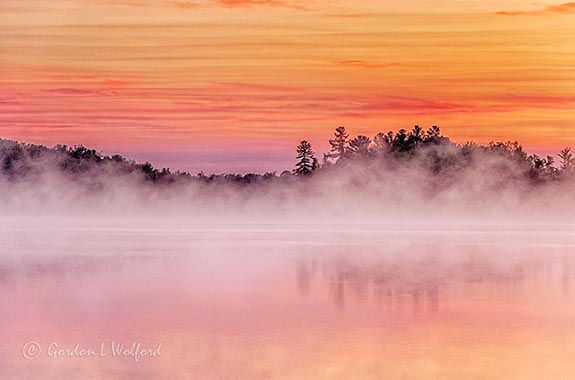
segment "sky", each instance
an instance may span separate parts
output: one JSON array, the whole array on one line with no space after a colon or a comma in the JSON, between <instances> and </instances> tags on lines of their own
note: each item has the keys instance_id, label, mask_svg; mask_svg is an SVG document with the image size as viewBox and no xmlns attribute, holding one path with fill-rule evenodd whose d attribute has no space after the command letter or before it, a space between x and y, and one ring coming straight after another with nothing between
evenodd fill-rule
<instances>
[{"instance_id":1,"label":"sky","mask_svg":"<svg viewBox=\"0 0 575 380\"><path fill-rule=\"evenodd\" d=\"M400 1L287 0L0 0L0 137L42 144L83 144L108 154L119 153L141 161L149 160L157 166L199 172L263 172L293 168L296 143L307 138L319 156L329 149L327 142L336 127L344 124L352 135L368 135L420 125L425 128L436 124L455 142L503 140L518 140L531 152L547 155L575 143L575 3L515 0L406 0Z\"/></svg>"}]
</instances>

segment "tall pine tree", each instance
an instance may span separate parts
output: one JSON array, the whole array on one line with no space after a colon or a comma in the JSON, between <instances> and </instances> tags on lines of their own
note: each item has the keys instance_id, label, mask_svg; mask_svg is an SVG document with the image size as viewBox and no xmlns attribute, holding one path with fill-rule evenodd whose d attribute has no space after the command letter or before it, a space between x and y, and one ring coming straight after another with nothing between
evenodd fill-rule
<instances>
[{"instance_id":1,"label":"tall pine tree","mask_svg":"<svg viewBox=\"0 0 575 380\"><path fill-rule=\"evenodd\" d=\"M326 154L326 158L329 158L337 161L337 160L341 158L345 155L347 147L349 135L347 133L345 127L341 126L335 129L334 138L329 140L331 147L330 152Z\"/></svg>"},{"instance_id":2,"label":"tall pine tree","mask_svg":"<svg viewBox=\"0 0 575 380\"><path fill-rule=\"evenodd\" d=\"M371 140L368 136L360 135L352 139L349 143L349 149L352 154L356 156L362 157L366 157L369 155L370 151Z\"/></svg>"},{"instance_id":3,"label":"tall pine tree","mask_svg":"<svg viewBox=\"0 0 575 380\"><path fill-rule=\"evenodd\" d=\"M312 149L311 145L308 141L304 140L300 142L297 148L297 157L296 155L297 162L294 170L294 174L299 175L308 175L310 174L319 167L319 164Z\"/></svg>"},{"instance_id":4,"label":"tall pine tree","mask_svg":"<svg viewBox=\"0 0 575 380\"><path fill-rule=\"evenodd\" d=\"M560 168L563 174L569 176L567 175L572 175L574 173L575 165L575 156L571 152L571 148L565 148L558 155L561 161L560 162Z\"/></svg>"}]
</instances>

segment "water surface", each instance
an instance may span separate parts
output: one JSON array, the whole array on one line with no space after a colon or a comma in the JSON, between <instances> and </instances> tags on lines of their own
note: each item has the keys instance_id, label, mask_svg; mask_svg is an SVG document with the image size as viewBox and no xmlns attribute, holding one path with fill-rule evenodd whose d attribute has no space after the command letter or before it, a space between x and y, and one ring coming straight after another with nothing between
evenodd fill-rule
<instances>
[{"instance_id":1,"label":"water surface","mask_svg":"<svg viewBox=\"0 0 575 380\"><path fill-rule=\"evenodd\" d=\"M1 229L0 284L1 313L0 336L0 379L226 379L507 379L575 379L575 233L568 229L504 228L386 228L370 226L276 226L270 225L197 227L145 227L32 224L4 222ZM160 356L139 358L111 355L112 343L160 350ZM75 349L99 351L103 344L105 355L82 357L72 355ZM41 349L30 361L23 349L31 341ZM57 358L47 352L54 345L71 353Z\"/></svg>"}]
</instances>

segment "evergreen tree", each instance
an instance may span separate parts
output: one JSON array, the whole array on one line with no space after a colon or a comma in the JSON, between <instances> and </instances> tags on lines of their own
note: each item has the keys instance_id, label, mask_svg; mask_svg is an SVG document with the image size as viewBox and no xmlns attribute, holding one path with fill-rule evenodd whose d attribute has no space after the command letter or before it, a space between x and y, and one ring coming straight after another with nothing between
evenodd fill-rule
<instances>
[{"instance_id":1,"label":"evergreen tree","mask_svg":"<svg viewBox=\"0 0 575 380\"><path fill-rule=\"evenodd\" d=\"M300 142L297 148L297 157L296 155L297 162L294 170L294 174L299 175L308 175L310 174L319 167L319 164L312 149L311 145L308 141L304 140Z\"/></svg>"},{"instance_id":2,"label":"evergreen tree","mask_svg":"<svg viewBox=\"0 0 575 380\"><path fill-rule=\"evenodd\" d=\"M371 140L368 136L360 135L355 138L349 142L349 149L354 155L362 157L367 157L369 153L371 142Z\"/></svg>"},{"instance_id":3,"label":"evergreen tree","mask_svg":"<svg viewBox=\"0 0 575 380\"><path fill-rule=\"evenodd\" d=\"M428 141L433 141L437 139L441 136L440 128L437 126L431 126L433 127L429 128L425 135L425 140Z\"/></svg>"},{"instance_id":4,"label":"evergreen tree","mask_svg":"<svg viewBox=\"0 0 575 380\"><path fill-rule=\"evenodd\" d=\"M394 151L399 152L404 152L409 150L408 141L407 142L408 136L408 132L404 129L400 129L395 135L392 142L392 147Z\"/></svg>"},{"instance_id":5,"label":"evergreen tree","mask_svg":"<svg viewBox=\"0 0 575 380\"><path fill-rule=\"evenodd\" d=\"M574 173L575 163L575 158L571 152L571 148L564 148L558 155L561 160L560 163L560 168L561 170L564 175L570 175Z\"/></svg>"},{"instance_id":6,"label":"evergreen tree","mask_svg":"<svg viewBox=\"0 0 575 380\"><path fill-rule=\"evenodd\" d=\"M391 142L393 139L393 132L388 132L388 134L384 134L383 132L379 132L378 134L374 136L373 140L373 144L372 151L377 155L381 155L386 153L390 150L391 146Z\"/></svg>"},{"instance_id":7,"label":"evergreen tree","mask_svg":"<svg viewBox=\"0 0 575 380\"><path fill-rule=\"evenodd\" d=\"M341 126L335 129L334 138L329 140L329 143L331 146L330 152L326 154L326 157L332 159L337 160L341 158L345 155L349 136L346 131L345 127Z\"/></svg>"},{"instance_id":8,"label":"evergreen tree","mask_svg":"<svg viewBox=\"0 0 575 380\"><path fill-rule=\"evenodd\" d=\"M410 149L414 148L424 141L424 134L423 130L419 125L415 125L412 131L409 133L408 138L407 145L408 145Z\"/></svg>"}]
</instances>

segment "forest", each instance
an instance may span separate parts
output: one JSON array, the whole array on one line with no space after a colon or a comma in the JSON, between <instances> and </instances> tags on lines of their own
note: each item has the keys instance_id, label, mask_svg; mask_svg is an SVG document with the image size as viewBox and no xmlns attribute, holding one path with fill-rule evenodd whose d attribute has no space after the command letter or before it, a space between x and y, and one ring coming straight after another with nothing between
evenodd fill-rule
<instances>
[{"instance_id":1,"label":"forest","mask_svg":"<svg viewBox=\"0 0 575 380\"><path fill-rule=\"evenodd\" d=\"M557 162L552 156L540 157L535 154L528 154L518 142L492 142L483 146L472 142L459 144L442 135L439 127L433 126L426 130L417 125L410 131L402 129L396 132L378 133L372 138L362 135L351 138L343 126L337 127L329 142L331 150L324 154L321 164L310 143L304 139L296 148L295 168L291 171L278 172L237 174L205 174L201 172L196 175L181 171L172 171L168 168L158 169L149 162L139 163L118 155L109 156L81 145L72 146L58 145L51 148L41 145L27 144L9 140L0 139L0 181L6 183L22 181L39 180L46 171L54 171L70 179L80 179L86 176L97 176L101 174L127 177L153 185L163 185L189 182L212 183L254 184L272 181L295 181L324 173L330 175L339 171L347 172L370 168L369 176L377 176L378 172L401 170L402 166L415 163L429 175L455 177L463 171L477 169L477 175L481 175L480 168L483 162L497 160L492 168L506 174L507 179L523 179L533 184L572 179L574 175L575 157L569 147L559 152Z\"/></svg>"}]
</instances>

